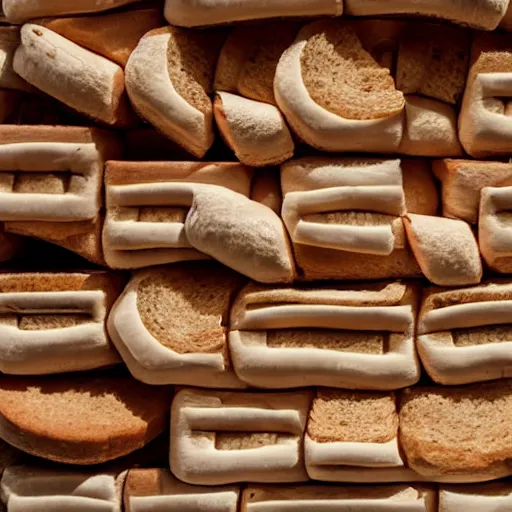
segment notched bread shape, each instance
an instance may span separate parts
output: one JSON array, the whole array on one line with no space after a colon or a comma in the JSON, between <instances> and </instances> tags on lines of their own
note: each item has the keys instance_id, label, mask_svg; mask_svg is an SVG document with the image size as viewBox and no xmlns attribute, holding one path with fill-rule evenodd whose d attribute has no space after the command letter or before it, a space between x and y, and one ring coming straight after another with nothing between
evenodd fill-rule
<instances>
[{"instance_id":1,"label":"notched bread shape","mask_svg":"<svg viewBox=\"0 0 512 512\"><path fill-rule=\"evenodd\" d=\"M274 0L270 3L263 3L259 0L198 0L192 3L187 0L166 0L164 14L168 22L172 25L191 27L224 24L238 21L274 18L331 15L341 15L343 7L342 0Z\"/></svg>"},{"instance_id":2,"label":"notched bread shape","mask_svg":"<svg viewBox=\"0 0 512 512\"><path fill-rule=\"evenodd\" d=\"M306 466L310 478L315 480L359 483L366 482L393 482L423 480L420 476L407 467L401 453L398 440L399 422L395 393L334 390L325 388L317 391L310 411L304 443Z\"/></svg>"},{"instance_id":3,"label":"notched bread shape","mask_svg":"<svg viewBox=\"0 0 512 512\"><path fill-rule=\"evenodd\" d=\"M131 378L105 374L97 376L82 374L70 374L64 376L26 377L0 376L0 437L12 445L30 454L57 462L81 465L99 464L123 456L143 447L165 430L168 419L171 390L167 387L150 387Z\"/></svg>"},{"instance_id":4,"label":"notched bread shape","mask_svg":"<svg viewBox=\"0 0 512 512\"><path fill-rule=\"evenodd\" d=\"M214 263L183 264L157 268L136 273L115 305L108 321L109 334L134 377L149 384L200 385L204 387L229 388L241 388L246 386L235 376L230 360L227 337L228 333L229 311L232 299L244 282L243 277L226 268Z\"/></svg>"},{"instance_id":5,"label":"notched bread shape","mask_svg":"<svg viewBox=\"0 0 512 512\"><path fill-rule=\"evenodd\" d=\"M123 288L124 279L117 274L106 272L86 273L0 273L0 368L3 373L22 375L47 374L89 370L120 363L120 357L111 344L106 331L105 322L111 307Z\"/></svg>"},{"instance_id":6,"label":"notched bread shape","mask_svg":"<svg viewBox=\"0 0 512 512\"><path fill-rule=\"evenodd\" d=\"M426 293L420 312L418 330L417 346L423 365L433 380L444 385L458 385L503 378L512 376L512 316L509 311L512 304L512 284L506 280L495 280L476 287L453 290L433 288Z\"/></svg>"},{"instance_id":7,"label":"notched bread shape","mask_svg":"<svg viewBox=\"0 0 512 512\"><path fill-rule=\"evenodd\" d=\"M13 68L13 61L15 52L20 43L20 31L19 27L9 26L0 26L0 88L5 89L11 89L30 92L33 88L15 72Z\"/></svg>"},{"instance_id":8,"label":"notched bread shape","mask_svg":"<svg viewBox=\"0 0 512 512\"><path fill-rule=\"evenodd\" d=\"M234 152L238 160L244 164L257 167L280 164L293 156L294 150L294 142L281 112L273 105L249 99L233 94L225 92L218 92L214 104L214 113L216 122L222 136L228 145Z\"/></svg>"},{"instance_id":9,"label":"notched bread shape","mask_svg":"<svg viewBox=\"0 0 512 512\"><path fill-rule=\"evenodd\" d=\"M425 387L411 388L402 393L400 411L400 442L409 466L430 481L450 483L462 483L481 482L509 476L512 472L510 461L512 454L512 431L510 417L512 398L512 383L508 380L457 387Z\"/></svg>"},{"instance_id":10,"label":"notched bread shape","mask_svg":"<svg viewBox=\"0 0 512 512\"><path fill-rule=\"evenodd\" d=\"M109 472L79 470L70 467L58 468L47 468L42 465L16 465L7 468L2 477L0 487L2 498L8 512L37 512L43 510L51 510L55 512L67 512L71 510L97 512L122 512L122 497L123 475L113 471Z\"/></svg>"},{"instance_id":11,"label":"notched bread shape","mask_svg":"<svg viewBox=\"0 0 512 512\"><path fill-rule=\"evenodd\" d=\"M184 483L175 478L169 470L159 469L131 469L128 473L124 489L124 504L126 512L142 512L149 510L156 512L196 512L200 510L204 512L237 512L240 489L236 486L209 487L201 486L192 486Z\"/></svg>"},{"instance_id":12,"label":"notched bread shape","mask_svg":"<svg viewBox=\"0 0 512 512\"><path fill-rule=\"evenodd\" d=\"M508 481L468 485L449 485L440 487L439 492L439 512L458 512L461 510L465 510L469 512L493 512L506 511L512 507L512 487Z\"/></svg>"},{"instance_id":13,"label":"notched bread shape","mask_svg":"<svg viewBox=\"0 0 512 512\"><path fill-rule=\"evenodd\" d=\"M131 101L137 112L165 135L182 146L189 152L198 158L202 158L214 142L213 123L213 110L211 98L216 62L226 34L222 31L196 32L173 27L166 27L148 32L141 40L129 58L126 68L126 88Z\"/></svg>"},{"instance_id":14,"label":"notched bread shape","mask_svg":"<svg viewBox=\"0 0 512 512\"><path fill-rule=\"evenodd\" d=\"M292 510L296 512L309 512L314 508L327 512L338 512L342 511L359 512L371 511L376 512L395 512L399 510L413 510L419 512L436 512L436 493L434 489L424 486L395 485L358 487L349 485L325 486L316 485L279 487L275 486L251 485L244 490L242 495L241 512L268 512L272 510Z\"/></svg>"},{"instance_id":15,"label":"notched bread shape","mask_svg":"<svg viewBox=\"0 0 512 512\"><path fill-rule=\"evenodd\" d=\"M395 282L345 286L335 283L323 287L279 288L265 287L251 283L242 290L234 303L231 315L230 347L231 355L237 375L250 385L267 388L296 388L308 386L326 386L357 389L396 389L416 383L421 373L415 352L414 334L417 296L412 287Z\"/></svg>"},{"instance_id":16,"label":"notched bread shape","mask_svg":"<svg viewBox=\"0 0 512 512\"><path fill-rule=\"evenodd\" d=\"M512 34L475 34L472 45L470 67L459 119L459 136L462 144L467 153L476 158L483 158L495 155L508 155L512 153L512 121L509 117L510 112L509 99L512 95Z\"/></svg>"},{"instance_id":17,"label":"notched bread shape","mask_svg":"<svg viewBox=\"0 0 512 512\"><path fill-rule=\"evenodd\" d=\"M258 393L228 392L185 389L178 392L173 401L171 411L171 429L170 468L174 475L182 481L194 485L215 485L239 482L302 482L308 479L304 466L302 451L303 436L312 394L308 391L289 393Z\"/></svg>"},{"instance_id":18,"label":"notched bread shape","mask_svg":"<svg viewBox=\"0 0 512 512\"><path fill-rule=\"evenodd\" d=\"M246 196L250 195L252 171L239 163L157 162L131 162L111 161L106 164L106 203L107 211L103 237L105 257L108 265L115 268L137 268L180 261L208 259L208 256L195 249L188 240L185 230L185 221L193 202L193 194L198 186L214 186L214 189L225 187L239 194Z\"/></svg>"},{"instance_id":19,"label":"notched bread shape","mask_svg":"<svg viewBox=\"0 0 512 512\"><path fill-rule=\"evenodd\" d=\"M282 55L276 70L274 92L277 103L293 130L308 144L318 149L329 151L396 152L402 138L405 101L402 93L395 88L394 81L386 65L381 65L365 48L364 39L365 26L359 22L330 20L315 22L304 27L299 33L295 41ZM371 46L370 41L365 41L367 47Z\"/></svg>"},{"instance_id":20,"label":"notched bread shape","mask_svg":"<svg viewBox=\"0 0 512 512\"><path fill-rule=\"evenodd\" d=\"M493 30L497 27L506 12L508 4L508 0L422 0L418 1L410 0L344 0L346 14L356 16L406 15L414 15L444 19L463 25L468 25L476 29Z\"/></svg>"},{"instance_id":21,"label":"notched bread shape","mask_svg":"<svg viewBox=\"0 0 512 512\"><path fill-rule=\"evenodd\" d=\"M476 284L480 282L483 270L478 245L470 226L465 222L460 220L414 214L408 214L404 220L407 236L413 252L424 274L432 283L442 286L459 286Z\"/></svg>"}]
</instances>

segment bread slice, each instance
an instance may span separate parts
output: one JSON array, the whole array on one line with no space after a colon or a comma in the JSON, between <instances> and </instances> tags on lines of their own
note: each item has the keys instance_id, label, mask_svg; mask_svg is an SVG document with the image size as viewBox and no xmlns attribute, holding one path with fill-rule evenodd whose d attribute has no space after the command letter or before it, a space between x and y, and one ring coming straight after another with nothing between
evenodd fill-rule
<instances>
[{"instance_id":1,"label":"bread slice","mask_svg":"<svg viewBox=\"0 0 512 512\"><path fill-rule=\"evenodd\" d=\"M0 88L30 92L34 89L14 71L13 64L14 54L20 43L20 31L19 27L9 26L0 26Z\"/></svg>"},{"instance_id":2,"label":"bread slice","mask_svg":"<svg viewBox=\"0 0 512 512\"><path fill-rule=\"evenodd\" d=\"M339 511L364 512L370 511L377 512L404 510L413 510L419 512L437 512L436 505L436 493L434 489L424 486L393 485L360 487L343 485L331 486L275 486L251 485L244 490L242 495L241 512L262 512L272 507L276 510L292 510L296 512L309 512L314 509L329 512Z\"/></svg>"},{"instance_id":3,"label":"bread slice","mask_svg":"<svg viewBox=\"0 0 512 512\"><path fill-rule=\"evenodd\" d=\"M507 0L470 0L462 2L439 0L422 0L418 1L404 0L344 0L346 14L356 16L406 15L417 15L427 17L434 17L454 22L463 25L468 25L476 29L491 30L496 28L505 14L508 5Z\"/></svg>"},{"instance_id":4,"label":"bread slice","mask_svg":"<svg viewBox=\"0 0 512 512\"><path fill-rule=\"evenodd\" d=\"M263 3L258 0L216 0L212 1L198 0L192 3L186 0L166 0L164 14L170 24L188 27L224 24L238 21L274 18L329 15L341 15L343 7L342 0L274 0L270 3Z\"/></svg>"},{"instance_id":5,"label":"bread slice","mask_svg":"<svg viewBox=\"0 0 512 512\"><path fill-rule=\"evenodd\" d=\"M459 220L415 214L408 214L405 220L406 233L413 252L423 273L432 283L442 286L460 286L476 284L480 282L483 270L478 245L470 226L466 222Z\"/></svg>"},{"instance_id":6,"label":"bread slice","mask_svg":"<svg viewBox=\"0 0 512 512\"><path fill-rule=\"evenodd\" d=\"M126 512L135 512L145 510L152 510L156 512L166 510L171 511L192 512L197 509L203 512L237 512L240 489L235 486L212 487L192 486L179 481L168 469L131 469L128 473L124 489L124 504Z\"/></svg>"},{"instance_id":7,"label":"bread slice","mask_svg":"<svg viewBox=\"0 0 512 512\"><path fill-rule=\"evenodd\" d=\"M310 478L325 481L350 482L395 482L421 480L415 472L407 468L402 456L398 441L399 421L395 394L380 392L355 392L325 388L318 390L311 407L304 443L306 466Z\"/></svg>"},{"instance_id":8,"label":"bread slice","mask_svg":"<svg viewBox=\"0 0 512 512\"><path fill-rule=\"evenodd\" d=\"M212 102L211 98L216 62L226 35L224 31L196 32L173 27L166 27L148 32L141 40L131 55L126 66L126 88L132 103L137 112L165 135L182 146L195 157L202 158L214 142Z\"/></svg>"},{"instance_id":9,"label":"bread slice","mask_svg":"<svg viewBox=\"0 0 512 512\"><path fill-rule=\"evenodd\" d=\"M202 387L237 388L246 387L236 376L231 365L227 339L230 304L243 282L243 277L215 263L199 262L157 268L138 272L132 279L114 307L108 323L109 332L122 357L135 378L150 384L198 385Z\"/></svg>"},{"instance_id":10,"label":"bread slice","mask_svg":"<svg viewBox=\"0 0 512 512\"><path fill-rule=\"evenodd\" d=\"M2 496L2 500L5 504L8 512L36 512L40 510L51 510L57 512L66 512L72 510L81 510L95 512L122 512L122 497L123 475L115 472L105 472L96 470L80 470L68 467L56 467L50 468L40 465L18 465L7 468L2 478L0 487Z\"/></svg>"},{"instance_id":11,"label":"bread slice","mask_svg":"<svg viewBox=\"0 0 512 512\"><path fill-rule=\"evenodd\" d=\"M468 512L494 512L505 511L512 506L512 487L508 481L468 485L452 485L442 486L439 490L439 512L457 512L464 509Z\"/></svg>"},{"instance_id":12,"label":"bread slice","mask_svg":"<svg viewBox=\"0 0 512 512\"><path fill-rule=\"evenodd\" d=\"M452 290L432 287L426 294L420 311L417 343L418 351L424 367L435 382L445 385L458 385L509 377L512 360L512 318L508 312L512 301L512 284L507 280L494 280L475 287Z\"/></svg>"},{"instance_id":13,"label":"bread slice","mask_svg":"<svg viewBox=\"0 0 512 512\"><path fill-rule=\"evenodd\" d=\"M400 410L400 441L409 466L429 480L450 483L467 483L491 480L510 475L512 471L509 461L511 457L510 451L512 431L510 427L510 414L512 399L512 386L509 380L451 388L443 387L422 387L409 389L402 395Z\"/></svg>"},{"instance_id":14,"label":"bread slice","mask_svg":"<svg viewBox=\"0 0 512 512\"><path fill-rule=\"evenodd\" d=\"M262 169L253 175L251 193L251 199L266 206L275 212L279 216L281 215L282 201L282 196L280 180L280 174L278 169Z\"/></svg>"},{"instance_id":15,"label":"bread slice","mask_svg":"<svg viewBox=\"0 0 512 512\"><path fill-rule=\"evenodd\" d=\"M130 122L130 110L124 89L124 76L123 69L115 63L80 46L41 25L26 23L21 30L21 43L15 53L13 63L14 71L32 85L74 109L94 119L110 125L124 125Z\"/></svg>"},{"instance_id":16,"label":"bread slice","mask_svg":"<svg viewBox=\"0 0 512 512\"><path fill-rule=\"evenodd\" d=\"M36 375L88 370L116 364L122 360L110 343L106 331L105 322L111 307L124 286L124 279L117 274L100 271L83 273L0 273L0 336L3 340L0 346L0 369L3 373L19 375Z\"/></svg>"},{"instance_id":17,"label":"bread slice","mask_svg":"<svg viewBox=\"0 0 512 512\"><path fill-rule=\"evenodd\" d=\"M278 288L250 283L238 295L231 313L230 347L231 355L237 375L250 385L273 389L312 386L326 386L355 389L374 389L391 390L414 384L419 380L420 370L415 352L414 341L417 294L413 287L396 282L343 285L335 283L321 287Z\"/></svg>"},{"instance_id":18,"label":"bread slice","mask_svg":"<svg viewBox=\"0 0 512 512\"><path fill-rule=\"evenodd\" d=\"M122 6L139 1L146 2L150 0L74 0L72 3L67 0L3 0L2 5L3 11L7 19L11 23L21 23L36 18L47 16L59 16L73 14L99 12Z\"/></svg>"},{"instance_id":19,"label":"bread slice","mask_svg":"<svg viewBox=\"0 0 512 512\"><path fill-rule=\"evenodd\" d=\"M167 425L171 392L169 388L147 386L129 377L110 375L98 375L76 374L56 377L24 377L0 376L0 437L12 445L30 454L58 462L82 465L97 464L120 457L144 446L163 432Z\"/></svg>"},{"instance_id":20,"label":"bread slice","mask_svg":"<svg viewBox=\"0 0 512 512\"><path fill-rule=\"evenodd\" d=\"M437 203L435 188L418 189L415 180L403 181L404 167L400 160L310 157L291 161L282 166L281 180L284 197L282 215L293 243L295 258L306 280L327 279L381 279L419 275L419 268L406 243L402 217L406 211L405 182L412 187L406 196L428 195L430 205ZM419 164L422 179L426 177L423 166ZM406 172L414 173L414 165L407 167ZM433 181L431 175L427 180Z\"/></svg>"},{"instance_id":21,"label":"bread slice","mask_svg":"<svg viewBox=\"0 0 512 512\"><path fill-rule=\"evenodd\" d=\"M459 123L459 136L462 144L467 153L476 158L491 157L495 155L509 155L512 151L512 122L508 117L508 98L512 93L512 85L509 79L512 68L512 37L508 34L476 34L473 40L471 55L470 68L460 114Z\"/></svg>"},{"instance_id":22,"label":"bread slice","mask_svg":"<svg viewBox=\"0 0 512 512\"><path fill-rule=\"evenodd\" d=\"M257 393L229 392L183 389L176 394L171 407L171 435L170 468L174 475L183 482L194 485L215 485L242 482L301 482L307 480L302 454L302 443L311 397L310 391L290 393Z\"/></svg>"},{"instance_id":23,"label":"bread slice","mask_svg":"<svg viewBox=\"0 0 512 512\"><path fill-rule=\"evenodd\" d=\"M257 167L280 164L293 156L294 150L294 142L281 112L273 105L249 99L233 94L225 92L218 92L214 104L214 113L216 122L222 136L227 144L234 152L238 160L244 164Z\"/></svg>"}]
</instances>

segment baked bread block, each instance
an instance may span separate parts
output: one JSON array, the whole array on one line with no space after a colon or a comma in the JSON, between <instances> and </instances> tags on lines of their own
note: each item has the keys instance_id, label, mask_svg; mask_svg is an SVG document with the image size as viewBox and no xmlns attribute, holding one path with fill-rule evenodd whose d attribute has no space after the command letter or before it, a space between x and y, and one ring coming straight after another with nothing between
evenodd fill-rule
<instances>
[{"instance_id":1,"label":"baked bread block","mask_svg":"<svg viewBox=\"0 0 512 512\"><path fill-rule=\"evenodd\" d=\"M175 265L140 271L136 273L115 305L109 318L108 326L111 337L133 376L147 384L169 384L221 388L240 388L246 386L235 376L230 359L227 336L230 304L234 296L243 284L243 277L230 270L215 263L204 262Z\"/></svg>"},{"instance_id":2,"label":"baked bread block","mask_svg":"<svg viewBox=\"0 0 512 512\"><path fill-rule=\"evenodd\" d=\"M470 512L497 512L509 510L512 506L512 487L508 481L469 485L454 485L442 486L439 490L439 512L456 512L463 510Z\"/></svg>"},{"instance_id":3,"label":"baked bread block","mask_svg":"<svg viewBox=\"0 0 512 512\"><path fill-rule=\"evenodd\" d=\"M459 119L459 135L461 143L468 154L476 158L484 158L501 155L512 155L512 121L508 119L510 110L508 98L512 93L512 34L495 34L475 34L471 52L471 63Z\"/></svg>"},{"instance_id":4,"label":"baked bread block","mask_svg":"<svg viewBox=\"0 0 512 512\"><path fill-rule=\"evenodd\" d=\"M212 487L198 486L192 486L184 483L175 478L169 470L163 469L130 469L128 473L124 489L124 506L126 512L142 512L146 511L161 512L219 512L237 512L240 489L235 486Z\"/></svg>"},{"instance_id":5,"label":"baked bread block","mask_svg":"<svg viewBox=\"0 0 512 512\"><path fill-rule=\"evenodd\" d=\"M420 387L407 389L401 396L400 415L400 443L409 466L430 481L450 483L465 483L489 481L510 475L512 471L509 461L512 444L512 432L509 412L512 399L512 383L509 379L487 383L456 387Z\"/></svg>"},{"instance_id":6,"label":"baked bread block","mask_svg":"<svg viewBox=\"0 0 512 512\"><path fill-rule=\"evenodd\" d=\"M198 0L194 2L186 0L166 0L164 14L168 22L172 25L191 27L223 24L247 20L269 19L273 18L330 15L342 15L343 5L342 0L274 0L269 3L263 3L258 0Z\"/></svg>"},{"instance_id":7,"label":"baked bread block","mask_svg":"<svg viewBox=\"0 0 512 512\"><path fill-rule=\"evenodd\" d=\"M461 220L414 214L408 214L404 220L408 241L424 275L433 283L442 286L462 286L476 284L481 281L483 271L478 244L469 224Z\"/></svg>"},{"instance_id":8,"label":"baked bread block","mask_svg":"<svg viewBox=\"0 0 512 512\"><path fill-rule=\"evenodd\" d=\"M463 220L473 225L478 223L479 212L482 188L491 187L499 187L512 181L512 164L503 162L443 159L433 161L432 168L437 178L441 181L442 195L443 216Z\"/></svg>"},{"instance_id":9,"label":"baked bread block","mask_svg":"<svg viewBox=\"0 0 512 512\"><path fill-rule=\"evenodd\" d=\"M262 169L255 173L252 180L251 199L266 206L275 212L279 217L281 213L282 203L282 195L279 169Z\"/></svg>"},{"instance_id":10,"label":"baked bread block","mask_svg":"<svg viewBox=\"0 0 512 512\"><path fill-rule=\"evenodd\" d=\"M15 72L32 85L77 111L93 119L108 125L126 126L132 123L134 117L125 93L124 74L123 70L119 65L104 57L88 50L40 24L26 23L21 29L21 43L14 55L13 66Z\"/></svg>"},{"instance_id":11,"label":"baked bread block","mask_svg":"<svg viewBox=\"0 0 512 512\"><path fill-rule=\"evenodd\" d=\"M303 436L312 395L309 391L286 393L251 393L182 389L175 395L171 409L171 430L170 469L179 480L192 485L220 485L241 482L274 483L299 482L308 480L302 454Z\"/></svg>"},{"instance_id":12,"label":"baked bread block","mask_svg":"<svg viewBox=\"0 0 512 512\"><path fill-rule=\"evenodd\" d=\"M346 15L361 16L400 15L433 17L484 30L494 30L498 25L506 12L508 4L507 0L466 0L462 2L451 0L422 0L418 1L410 0L344 0L345 11Z\"/></svg>"},{"instance_id":13,"label":"baked bread block","mask_svg":"<svg viewBox=\"0 0 512 512\"><path fill-rule=\"evenodd\" d=\"M413 277L421 275L420 269L408 246L402 219L408 209L433 213L437 207L437 191L431 174L426 163L422 161L392 160L380 159L311 157L289 161L282 166L281 177L283 196L282 218L288 230L294 249L295 258L305 280L332 279L384 279L398 277Z\"/></svg>"},{"instance_id":14,"label":"baked bread block","mask_svg":"<svg viewBox=\"0 0 512 512\"><path fill-rule=\"evenodd\" d=\"M171 395L171 388L147 386L129 377L104 374L95 376L84 374L72 374L64 376L26 377L0 376L0 437L13 446L30 454L57 462L81 465L99 464L126 455L144 446L164 431L167 425Z\"/></svg>"},{"instance_id":15,"label":"baked bread block","mask_svg":"<svg viewBox=\"0 0 512 512\"><path fill-rule=\"evenodd\" d=\"M415 350L415 325L417 290L412 286L397 282L343 285L334 283L322 287L278 288L249 283L240 293L234 302L231 314L230 350L236 373L243 380L253 386L275 389L314 386L326 386L355 389L396 389L415 384L420 378L420 369Z\"/></svg>"},{"instance_id":16,"label":"baked bread block","mask_svg":"<svg viewBox=\"0 0 512 512\"><path fill-rule=\"evenodd\" d=\"M202 158L214 142L212 94L215 69L218 56L226 35L225 31L189 31L174 27L165 27L148 32L141 40L131 55L126 66L126 88L133 106L140 115L166 136L182 146L195 157Z\"/></svg>"},{"instance_id":17,"label":"baked bread block","mask_svg":"<svg viewBox=\"0 0 512 512\"><path fill-rule=\"evenodd\" d=\"M512 320L509 316L508 309L512 299L512 283L507 280L496 279L475 287L452 290L434 287L426 290L419 317L417 347L424 367L435 382L445 385L456 385L509 377L512 358L510 354L512 348L512 330L509 324Z\"/></svg>"},{"instance_id":18,"label":"baked bread block","mask_svg":"<svg viewBox=\"0 0 512 512\"><path fill-rule=\"evenodd\" d=\"M268 207L249 198L252 170L238 163L220 163L172 162L150 163L110 162L107 166L106 191L107 215L103 238L106 259L109 266L119 268L135 268L158 264L212 257L240 273L261 282L292 282L294 275L294 265L284 226L280 218Z\"/></svg>"},{"instance_id":19,"label":"baked bread block","mask_svg":"<svg viewBox=\"0 0 512 512\"><path fill-rule=\"evenodd\" d=\"M61 467L47 468L41 465L16 465L6 469L3 475L0 486L2 500L6 508L6 512L36 512L47 510L54 512L85 511L96 512L122 512L122 492L124 477L122 473L87 470L80 470L68 467Z\"/></svg>"},{"instance_id":20,"label":"baked bread block","mask_svg":"<svg viewBox=\"0 0 512 512\"><path fill-rule=\"evenodd\" d=\"M30 92L34 89L13 70L13 61L15 52L20 43L20 31L19 27L9 26L0 26L0 88L24 91Z\"/></svg>"},{"instance_id":21,"label":"baked bread block","mask_svg":"<svg viewBox=\"0 0 512 512\"><path fill-rule=\"evenodd\" d=\"M280 511L309 512L313 510L319 510L327 512L379 512L384 511L395 512L401 510L424 512L437 512L436 503L436 492L431 488L424 486L391 485L381 486L324 486L312 485L279 487L275 486L259 486L251 485L244 490L242 495L241 512L253 512Z\"/></svg>"},{"instance_id":22,"label":"baked bread block","mask_svg":"<svg viewBox=\"0 0 512 512\"><path fill-rule=\"evenodd\" d=\"M294 142L281 112L273 105L249 99L226 92L218 92L213 106L216 123L225 142L234 152L238 160L243 164L258 167L279 164L291 158L294 152Z\"/></svg>"},{"instance_id":23,"label":"baked bread block","mask_svg":"<svg viewBox=\"0 0 512 512\"><path fill-rule=\"evenodd\" d=\"M108 337L105 324L107 316L114 302L123 289L124 283L122 276L109 272L99 271L95 272L55 273L0 273L0 355L0 369L3 373L19 375L39 375L88 370L118 364L121 360L117 352L112 346Z\"/></svg>"}]
</instances>

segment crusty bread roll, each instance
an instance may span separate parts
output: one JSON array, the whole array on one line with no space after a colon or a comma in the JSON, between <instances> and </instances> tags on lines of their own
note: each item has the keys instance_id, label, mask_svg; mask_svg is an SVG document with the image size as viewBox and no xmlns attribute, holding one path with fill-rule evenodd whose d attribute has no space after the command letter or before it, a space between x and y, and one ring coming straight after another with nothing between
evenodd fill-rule
<instances>
[{"instance_id":1,"label":"crusty bread roll","mask_svg":"<svg viewBox=\"0 0 512 512\"><path fill-rule=\"evenodd\" d=\"M124 506L126 512L167 512L171 511L182 512L195 512L199 510L203 512L237 512L240 490L237 486L209 487L188 485L175 478L169 470L159 469L133 469L128 472L124 489Z\"/></svg>"},{"instance_id":2,"label":"crusty bread roll","mask_svg":"<svg viewBox=\"0 0 512 512\"><path fill-rule=\"evenodd\" d=\"M176 265L141 271L134 276L112 310L108 324L110 335L124 360L134 377L149 384L197 385L204 387L229 388L246 387L236 376L231 365L227 336L230 302L243 283L243 277L218 264L202 262Z\"/></svg>"},{"instance_id":3,"label":"crusty bread roll","mask_svg":"<svg viewBox=\"0 0 512 512\"><path fill-rule=\"evenodd\" d=\"M270 2L262 2L258 0L199 0L192 2L185 0L166 0L164 13L166 18L171 25L184 26L188 27L221 24L244 20L289 17L329 15L341 15L343 7L342 0L274 0Z\"/></svg>"},{"instance_id":4,"label":"crusty bread roll","mask_svg":"<svg viewBox=\"0 0 512 512\"><path fill-rule=\"evenodd\" d=\"M41 465L18 465L7 468L2 478L0 487L3 501L6 507L7 512L38 512L44 510L50 510L54 512L84 511L91 512L122 512L122 501L123 475L115 472L106 472L79 470L69 467L47 468Z\"/></svg>"},{"instance_id":5,"label":"crusty bread roll","mask_svg":"<svg viewBox=\"0 0 512 512\"><path fill-rule=\"evenodd\" d=\"M4 340L0 346L0 370L5 374L36 375L88 370L113 365L122 361L108 339L105 323L109 311L124 285L124 279L117 274L100 271L85 273L0 273L0 337Z\"/></svg>"},{"instance_id":6,"label":"crusty bread roll","mask_svg":"<svg viewBox=\"0 0 512 512\"><path fill-rule=\"evenodd\" d=\"M304 466L302 451L303 436L312 394L308 391L289 393L255 393L208 391L197 389L184 389L176 393L171 410L171 427L170 468L174 475L183 482L195 485L215 485L242 482L274 483L283 482L302 482L308 479Z\"/></svg>"},{"instance_id":7,"label":"crusty bread roll","mask_svg":"<svg viewBox=\"0 0 512 512\"><path fill-rule=\"evenodd\" d=\"M417 294L413 287L396 282L343 285L333 283L324 287L279 288L250 284L241 291L233 305L231 316L230 347L231 355L237 375L250 385L273 389L312 386L327 386L344 388L389 390L413 385L419 380L420 372L414 341Z\"/></svg>"},{"instance_id":8,"label":"crusty bread roll","mask_svg":"<svg viewBox=\"0 0 512 512\"><path fill-rule=\"evenodd\" d=\"M462 510L469 512L505 512L512 508L512 487L508 481L468 485L454 485L442 486L439 490L439 507L438 512L458 512Z\"/></svg>"},{"instance_id":9,"label":"crusty bread roll","mask_svg":"<svg viewBox=\"0 0 512 512\"><path fill-rule=\"evenodd\" d=\"M512 362L512 330L509 324L512 322L509 312L512 301L512 284L507 280L494 280L475 287L451 290L439 288L426 289L419 318L417 346L423 365L432 379L436 382L445 385L456 385L503 378L512 375L510 369Z\"/></svg>"},{"instance_id":10,"label":"crusty bread roll","mask_svg":"<svg viewBox=\"0 0 512 512\"><path fill-rule=\"evenodd\" d=\"M485 481L504 477L512 474L512 468L509 462L512 448L512 433L510 415L512 400L512 383L507 380L488 383L457 387L426 387L410 388L402 394L400 409L400 442L409 466L428 480L449 483L465 483Z\"/></svg>"},{"instance_id":11,"label":"crusty bread roll","mask_svg":"<svg viewBox=\"0 0 512 512\"><path fill-rule=\"evenodd\" d=\"M182 146L195 157L202 158L214 142L212 102L210 96L213 91L213 82L217 58L226 35L224 31L211 31L207 32L189 31L173 27L166 27L148 32L141 40L131 55L126 66L126 88L135 110L165 135Z\"/></svg>"},{"instance_id":12,"label":"crusty bread roll","mask_svg":"<svg viewBox=\"0 0 512 512\"><path fill-rule=\"evenodd\" d=\"M0 437L12 445L30 454L58 462L82 465L98 464L130 453L144 446L164 431L168 420L171 391L168 387L153 387L147 386L129 377L110 375L69 374L65 376L27 377L0 376Z\"/></svg>"}]
</instances>

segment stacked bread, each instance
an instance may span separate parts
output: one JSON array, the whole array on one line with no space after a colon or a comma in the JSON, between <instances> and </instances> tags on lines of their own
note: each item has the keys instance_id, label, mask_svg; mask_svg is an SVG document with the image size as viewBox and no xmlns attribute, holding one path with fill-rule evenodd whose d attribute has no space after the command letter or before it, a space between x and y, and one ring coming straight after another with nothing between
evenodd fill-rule
<instances>
[{"instance_id":1,"label":"stacked bread","mask_svg":"<svg viewBox=\"0 0 512 512\"><path fill-rule=\"evenodd\" d=\"M484 512L512 510L512 212L512 47L512 3L507 0L48 0L3 0L0 34L0 507L8 512L67 511L189 512L352 511Z\"/></svg>"}]
</instances>

